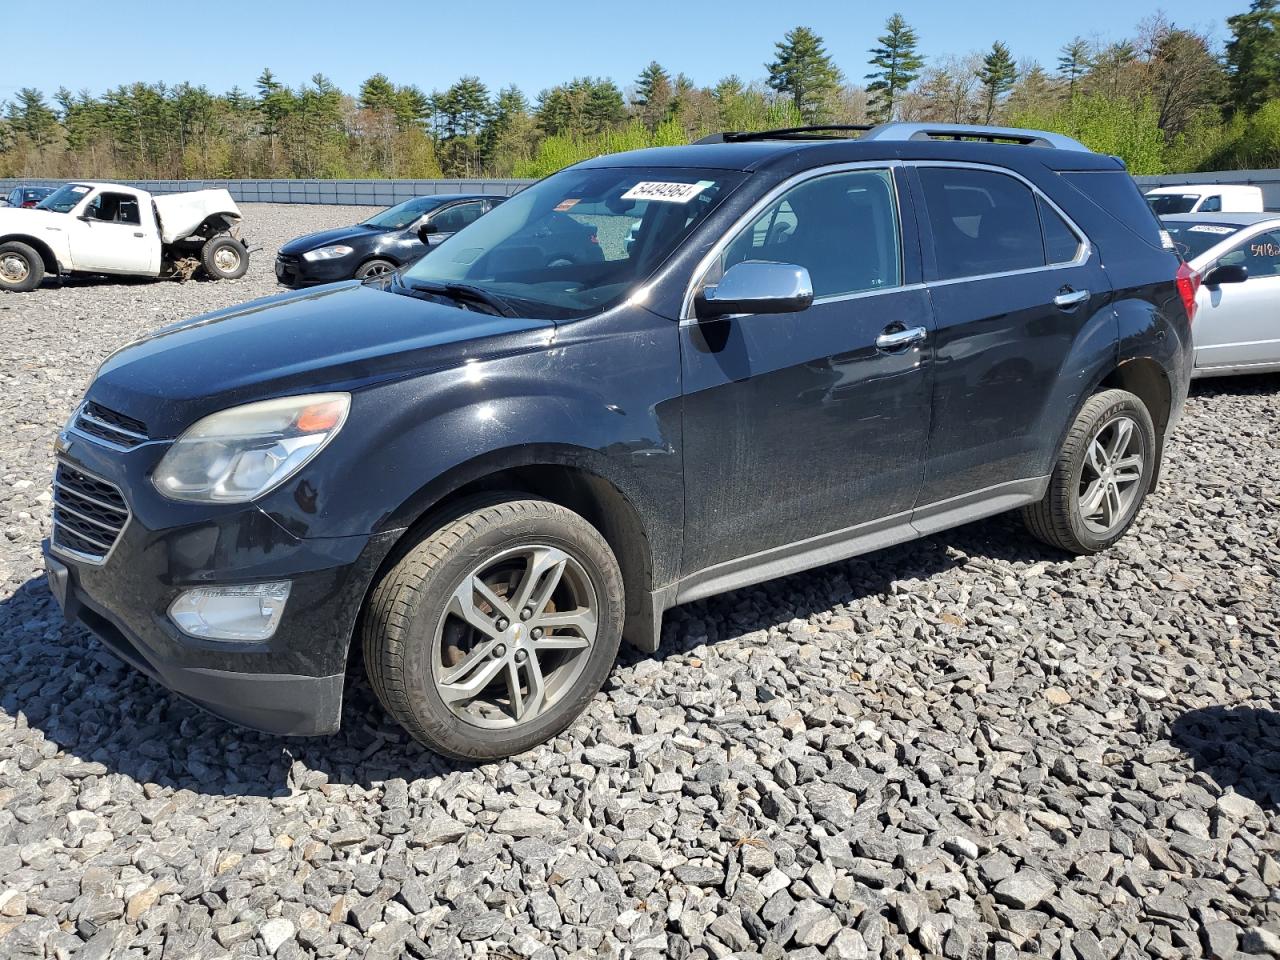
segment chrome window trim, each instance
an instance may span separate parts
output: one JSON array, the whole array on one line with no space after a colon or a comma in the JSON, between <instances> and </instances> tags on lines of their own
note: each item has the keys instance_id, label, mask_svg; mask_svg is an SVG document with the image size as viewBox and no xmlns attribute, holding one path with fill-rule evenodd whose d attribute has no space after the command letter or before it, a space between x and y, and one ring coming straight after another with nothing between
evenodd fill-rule
<instances>
[{"instance_id":1,"label":"chrome window trim","mask_svg":"<svg viewBox=\"0 0 1280 960\"><path fill-rule=\"evenodd\" d=\"M901 205L895 169L904 166L904 160L872 160L844 162L817 167L795 174L775 186L759 199L727 229L698 263L687 285L680 312L680 324L697 323L693 310L693 303L699 281L728 245L769 206L782 195L801 183L823 176L861 170L882 170L890 173L890 182L893 192L898 241L900 275L905 266ZM814 305L876 294L900 291L909 288L901 283L895 286L828 296L814 299ZM923 284L912 284L911 288L919 288Z\"/></svg>"},{"instance_id":2,"label":"chrome window trim","mask_svg":"<svg viewBox=\"0 0 1280 960\"><path fill-rule=\"evenodd\" d=\"M1011 177L1029 188L1033 195L1041 199L1059 215L1081 242L1076 257L1072 260L1039 266L926 281L925 286L939 286L976 280L993 279L1082 266L1092 258L1093 246L1088 236L1063 209L1027 178L1010 169L991 164L963 161L939 161L922 160L909 162L911 166L962 169L973 169ZM927 206L923 212L927 219L928 213Z\"/></svg>"},{"instance_id":3,"label":"chrome window trim","mask_svg":"<svg viewBox=\"0 0 1280 960\"><path fill-rule=\"evenodd\" d=\"M814 305L970 281L1002 278L1082 266L1092 259L1094 248L1086 232L1051 198L1026 177L1009 168L987 163L964 161L896 159L846 162L818 167L796 174L772 188L733 223L697 264L687 285L680 313L680 324L697 323L692 310L698 282L731 241L782 194L801 183L820 176L855 170L887 170L892 173L896 168L929 167L972 169L1008 176L1020 182L1058 214L1081 242L1076 257L1072 260L1014 270L932 280L815 299ZM896 176L892 178L899 238L900 265L905 265L901 203Z\"/></svg>"},{"instance_id":4,"label":"chrome window trim","mask_svg":"<svg viewBox=\"0 0 1280 960\"><path fill-rule=\"evenodd\" d=\"M104 566L114 553L133 518L132 511L122 488L115 483L63 458L59 457L55 461L50 519L51 523L49 542L51 551L68 558L93 566ZM100 557L72 549L59 544L57 540L58 525L53 511L66 508L57 502L57 468L64 466L94 480L107 485L118 491L124 504L125 516L120 525L119 532L105 554ZM72 496L81 496L73 491ZM114 511L119 508L110 506Z\"/></svg>"}]
</instances>

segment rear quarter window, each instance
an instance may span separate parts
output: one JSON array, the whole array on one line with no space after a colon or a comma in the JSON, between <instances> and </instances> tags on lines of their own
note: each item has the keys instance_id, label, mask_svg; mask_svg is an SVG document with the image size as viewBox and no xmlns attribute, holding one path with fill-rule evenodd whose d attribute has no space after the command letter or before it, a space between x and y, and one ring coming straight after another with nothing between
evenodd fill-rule
<instances>
[{"instance_id":1,"label":"rear quarter window","mask_svg":"<svg viewBox=\"0 0 1280 960\"><path fill-rule=\"evenodd\" d=\"M1137 236L1156 248L1162 247L1159 222L1131 176L1124 170L1108 170L1104 171L1067 171L1060 174L1064 180Z\"/></svg>"}]
</instances>

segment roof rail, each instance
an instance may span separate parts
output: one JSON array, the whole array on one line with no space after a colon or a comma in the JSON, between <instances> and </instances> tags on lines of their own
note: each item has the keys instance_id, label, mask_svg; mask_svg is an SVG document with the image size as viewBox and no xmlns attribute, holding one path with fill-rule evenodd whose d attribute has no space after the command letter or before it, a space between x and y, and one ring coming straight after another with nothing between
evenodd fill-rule
<instances>
[{"instance_id":1,"label":"roof rail","mask_svg":"<svg viewBox=\"0 0 1280 960\"><path fill-rule=\"evenodd\" d=\"M891 122L877 126L860 139L872 141L935 140L977 140L995 143L1007 143L1086 152L1093 152L1087 147L1073 138L1047 131L993 126L940 123Z\"/></svg>"},{"instance_id":2,"label":"roof rail","mask_svg":"<svg viewBox=\"0 0 1280 960\"><path fill-rule=\"evenodd\" d=\"M941 140L975 140L993 143L1005 143L1086 152L1093 152L1077 140L1060 134L1039 130L977 125L938 123L890 122L876 126L862 125L826 125L806 126L759 131L727 131L700 138L696 144L709 144L767 140L842 139L842 135L855 134L859 140L874 141Z\"/></svg>"},{"instance_id":3,"label":"roof rail","mask_svg":"<svg viewBox=\"0 0 1280 960\"><path fill-rule=\"evenodd\" d=\"M873 129L872 125L815 125L757 131L727 131L710 135L697 140L695 144L706 144L778 139L842 139L841 137L823 136L815 137L814 134L864 133Z\"/></svg>"}]
</instances>

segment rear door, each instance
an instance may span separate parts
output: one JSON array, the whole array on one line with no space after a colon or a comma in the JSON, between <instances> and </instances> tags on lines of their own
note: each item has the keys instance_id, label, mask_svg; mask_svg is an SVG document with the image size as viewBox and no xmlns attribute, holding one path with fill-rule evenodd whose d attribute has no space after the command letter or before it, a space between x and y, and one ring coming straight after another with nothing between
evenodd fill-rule
<instances>
[{"instance_id":1,"label":"rear door","mask_svg":"<svg viewBox=\"0 0 1280 960\"><path fill-rule=\"evenodd\" d=\"M769 569L771 575L849 554L853 538L905 525L918 488L929 419L932 319L920 278L914 213L899 205L900 185L887 165L814 171L773 192L718 248L694 289L716 282L731 265L751 259L796 264L809 270L816 299L806 311L772 315L741 315L707 322L686 315L680 326L684 390L686 509L685 576L722 564L729 583L738 564L764 563L760 555L787 545L808 560ZM877 345L886 331L913 334L901 347Z\"/></svg>"},{"instance_id":2,"label":"rear door","mask_svg":"<svg viewBox=\"0 0 1280 960\"><path fill-rule=\"evenodd\" d=\"M1097 314L1110 302L1111 286L1083 232L1029 182L1007 170L978 164L917 163L914 181L921 195L922 221L926 222L925 269L937 327L934 349L936 367L929 448L915 525L925 532L953 524L968 514L993 513L992 505L1012 506L1038 495L1071 410L1063 408L1061 382L1078 374L1064 367L1082 337L1095 336L1100 349L1114 349L1114 323L1102 326Z\"/></svg>"},{"instance_id":3,"label":"rear door","mask_svg":"<svg viewBox=\"0 0 1280 960\"><path fill-rule=\"evenodd\" d=\"M1280 362L1280 229L1272 229L1246 237L1204 270L1205 274L1216 265L1242 265L1248 269L1248 279L1242 283L1202 286L1198 296L1198 308L1193 329L1196 345L1196 368L1225 367Z\"/></svg>"},{"instance_id":4,"label":"rear door","mask_svg":"<svg viewBox=\"0 0 1280 960\"><path fill-rule=\"evenodd\" d=\"M427 235L428 245L435 246L477 219L488 209L487 201L473 200L452 205L430 216L428 221L436 228L436 232Z\"/></svg>"}]
</instances>

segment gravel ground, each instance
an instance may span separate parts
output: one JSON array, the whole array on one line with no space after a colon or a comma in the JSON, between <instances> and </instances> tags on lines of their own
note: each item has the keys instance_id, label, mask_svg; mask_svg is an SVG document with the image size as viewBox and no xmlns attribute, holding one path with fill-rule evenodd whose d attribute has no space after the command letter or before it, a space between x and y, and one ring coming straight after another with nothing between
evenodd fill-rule
<instances>
[{"instance_id":1,"label":"gravel ground","mask_svg":"<svg viewBox=\"0 0 1280 960\"><path fill-rule=\"evenodd\" d=\"M1228 380L1195 387L1160 484L1133 532L1104 556L1071 560L1040 547L1007 517L674 610L657 657L626 653L604 692L566 735L513 761L478 768L450 765L410 743L379 709L362 680L353 680L340 736L290 741L248 733L202 714L117 662L83 631L64 626L41 578L38 541L47 533L52 438L99 360L133 335L191 314L274 291L270 260L283 238L356 219L362 210L253 207L247 233L266 247L240 283L87 282L0 298L0 432L0 831L0 955L157 958L242 956L559 958L886 957L1010 958L1020 954L1079 958L1280 955L1280 715L1276 711L1280 617L1280 377Z\"/></svg>"}]
</instances>

